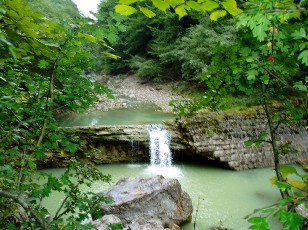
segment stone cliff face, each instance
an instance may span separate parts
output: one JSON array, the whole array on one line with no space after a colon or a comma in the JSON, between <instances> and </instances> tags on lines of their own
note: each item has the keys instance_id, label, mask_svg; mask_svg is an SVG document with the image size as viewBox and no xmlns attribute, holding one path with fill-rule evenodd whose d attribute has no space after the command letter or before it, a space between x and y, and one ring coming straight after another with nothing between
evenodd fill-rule
<instances>
[{"instance_id":1,"label":"stone cliff face","mask_svg":"<svg viewBox=\"0 0 308 230\"><path fill-rule=\"evenodd\" d=\"M243 112L225 113L224 112L218 113L209 112L205 114L199 115L176 122L169 127L177 131L175 136L174 141L180 141L189 149L192 156L197 155L223 163L232 169L238 170L271 166L274 164L271 146L267 141L258 147L254 146L250 147L245 147L245 142L258 135L263 131L268 131L265 115L259 110L248 111ZM279 144L284 144L290 142L299 153L291 153L281 157L281 163L292 163L299 159L308 157L308 129L307 125L297 125L290 126L280 125L277 131L279 136Z\"/></svg>"},{"instance_id":2,"label":"stone cliff face","mask_svg":"<svg viewBox=\"0 0 308 230\"><path fill-rule=\"evenodd\" d=\"M171 148L176 156L180 153L185 155L191 159L200 158L212 160L220 163L234 170L239 170L272 166L274 164L271 146L269 143L263 143L261 146L245 147L245 141L257 136L263 131L267 131L267 126L265 116L261 110L255 109L251 110L230 113L222 112L218 113L210 112L179 120L165 124L171 133L172 139ZM73 138L78 138L82 143L79 154L90 153L87 160L95 164L127 162L149 162L149 139L146 127L145 125L129 125L125 126L100 126L76 127L65 129ZM308 158L308 128L306 123L301 125L292 125L290 128L282 124L278 129L279 139L279 143L284 143L291 142L298 151L298 153L291 153L281 157L281 163L292 163L299 159Z\"/></svg>"}]
</instances>

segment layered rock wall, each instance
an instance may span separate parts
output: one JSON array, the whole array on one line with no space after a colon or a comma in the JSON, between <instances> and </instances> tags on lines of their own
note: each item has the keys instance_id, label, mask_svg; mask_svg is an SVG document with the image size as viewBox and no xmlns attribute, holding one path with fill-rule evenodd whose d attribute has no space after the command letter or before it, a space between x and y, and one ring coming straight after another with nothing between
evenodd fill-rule
<instances>
[{"instance_id":1,"label":"layered rock wall","mask_svg":"<svg viewBox=\"0 0 308 230\"><path fill-rule=\"evenodd\" d=\"M263 131L269 132L267 129L267 121L262 109L255 109L230 113L224 112L217 113L211 112L204 113L193 117L179 120L166 124L172 136L171 147L175 155L180 154L191 159L200 158L212 160L223 164L232 169L239 170L272 166L274 163L271 145L267 142L259 146L246 147L245 142L257 136ZM81 140L82 145L79 152L83 157L89 153L87 160L95 164L129 162L149 162L149 136L145 125L107 126L74 127L64 130L75 139ZM279 139L278 142L282 144L290 142L296 149L298 153L293 152L287 155L281 156L281 163L292 163L300 159L308 158L308 128L307 124L297 125L288 126L280 125L277 131Z\"/></svg>"},{"instance_id":2,"label":"layered rock wall","mask_svg":"<svg viewBox=\"0 0 308 230\"><path fill-rule=\"evenodd\" d=\"M222 113L214 113L210 112L190 118L179 120L169 127L175 131L174 141L179 141L186 146L192 156L197 155L220 162L233 169L238 170L271 166L274 164L272 148L269 142L265 142L258 146L246 147L245 142L258 136L263 131L269 133L265 114L261 110L249 110L230 113L220 112ZM294 152L280 157L282 163L292 163L299 159L308 157L308 128L306 124L298 125L292 125L291 127L281 124L277 131L279 140L278 141L279 144L285 144L289 142L293 145L298 152Z\"/></svg>"}]
</instances>

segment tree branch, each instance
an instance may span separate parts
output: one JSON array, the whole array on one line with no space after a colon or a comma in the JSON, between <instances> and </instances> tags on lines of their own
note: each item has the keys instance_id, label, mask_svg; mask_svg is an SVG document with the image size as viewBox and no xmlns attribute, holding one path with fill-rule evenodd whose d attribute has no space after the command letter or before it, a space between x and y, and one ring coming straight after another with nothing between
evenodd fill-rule
<instances>
[{"instance_id":1,"label":"tree branch","mask_svg":"<svg viewBox=\"0 0 308 230\"><path fill-rule=\"evenodd\" d=\"M17 203L22 206L25 210L30 212L31 218L32 216L41 227L42 229L47 230L51 230L51 227L49 222L45 219L43 217L37 210L35 210L28 200L28 196L23 193L19 193L14 191L10 191L0 188L0 196L12 199Z\"/></svg>"}]
</instances>

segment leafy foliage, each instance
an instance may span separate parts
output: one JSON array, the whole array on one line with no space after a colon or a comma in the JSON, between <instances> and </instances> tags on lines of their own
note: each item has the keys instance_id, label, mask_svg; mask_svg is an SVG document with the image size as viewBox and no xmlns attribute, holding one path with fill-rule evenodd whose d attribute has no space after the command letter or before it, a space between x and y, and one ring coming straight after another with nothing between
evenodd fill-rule
<instances>
[{"instance_id":1,"label":"leafy foliage","mask_svg":"<svg viewBox=\"0 0 308 230\"><path fill-rule=\"evenodd\" d=\"M179 16L180 19L185 16L189 14L186 12L190 10L207 11L211 11L210 18L215 21L224 16L227 15L227 12L234 16L239 14L243 11L237 7L237 2L234 0L214 1L210 0L200 1L193 1L175 0L171 1L151 0L152 4L160 10L164 12L173 9L175 13ZM141 1L139 0L134 1L128 0L121 0L117 6L116 4L115 11L126 16L134 14L137 10L135 7L131 6L134 3ZM140 9L141 12L145 14L145 16L151 15L152 17L156 14L149 9L148 8L147 13Z\"/></svg>"},{"instance_id":2,"label":"leafy foliage","mask_svg":"<svg viewBox=\"0 0 308 230\"><path fill-rule=\"evenodd\" d=\"M278 145L278 127L283 123L287 125L307 118L307 41L307 21L306 17L307 11L304 6L292 1L265 1L253 0L243 2L243 11L238 9L235 1L203 1L202 4L206 4L206 9L201 9L200 2L173 1L163 4L153 4L163 12L172 7L180 19L190 10L213 10L210 15L211 21L216 21L227 14L227 10L231 15L237 15L237 39L233 40L232 46L219 44L206 50L214 54L204 58L208 66L197 66L201 71L202 67L207 68L200 77L207 86L209 90L203 98L201 103L216 108L222 98L230 94L238 94L255 95L264 109L267 118L269 134L265 131L261 132L259 136L246 143L248 145L261 144L265 141L270 142L273 150L273 155L277 180L276 184L282 196L281 202L272 211L280 210L275 216L284 223L284 228L298 229L306 227L307 218L301 216L290 206L294 200L301 200L307 208L306 200L301 199L301 195L297 194L290 196L291 184L297 186L304 184L300 182L289 182L284 177L283 171L280 167L280 155L296 152L290 144ZM171 102L179 111L180 116L188 112L193 112L198 109L200 102L194 105L190 102L185 104ZM264 216L250 218L249 221L252 225L251 229L269 229L269 225ZM300 177L305 181L306 176ZM127 6L130 2L124 1ZM308 195L306 190L303 195ZM220 5L224 9L219 9Z\"/></svg>"},{"instance_id":3,"label":"leafy foliage","mask_svg":"<svg viewBox=\"0 0 308 230\"><path fill-rule=\"evenodd\" d=\"M103 58L102 62L103 62L105 72L115 74L121 72L126 72L130 69L135 69L139 76L143 76L147 75L153 78L161 78L168 76L170 78L178 75L178 65L180 65L176 59L167 53L173 50L176 46L173 41L181 34L184 33L188 23L191 22L189 18L178 21L177 16L171 13L164 14L156 10L152 9L155 13L157 17L150 19L146 18L143 14L137 13L130 17L125 17L113 12L113 9L117 2L109 0L100 4L99 11L97 15L98 19L97 25L102 29L107 30L111 29L112 33L107 38L110 45L115 49L114 54L121 57L119 60L114 60ZM144 63L138 60L147 59L149 62ZM163 72L159 71L164 68ZM105 12L108 12L107 17Z\"/></svg>"},{"instance_id":4,"label":"leafy foliage","mask_svg":"<svg viewBox=\"0 0 308 230\"><path fill-rule=\"evenodd\" d=\"M228 20L218 23L211 23L208 17L203 17L197 25L190 27L188 33L184 36L182 36L180 40L173 49L174 50L169 51L169 57L172 57L172 59L179 59L182 64L181 67L181 75L183 79L190 80L198 80L202 79L204 75L208 73L208 69L211 64L214 53L216 56L215 49L217 47L224 47L227 49L234 45L236 37L235 29L233 20ZM161 56L165 56L166 54L161 53Z\"/></svg>"},{"instance_id":5,"label":"leafy foliage","mask_svg":"<svg viewBox=\"0 0 308 230\"><path fill-rule=\"evenodd\" d=\"M56 21L60 22L60 20L64 21L69 20L76 19L80 17L79 11L77 7L73 2L72 0L55 0L51 1L43 0L38 1L34 0L24 0L25 3L30 6L31 10L36 13L41 14L50 19L54 21Z\"/></svg>"},{"instance_id":6,"label":"leafy foliage","mask_svg":"<svg viewBox=\"0 0 308 230\"><path fill-rule=\"evenodd\" d=\"M84 212L99 210L92 205L105 200L90 194L82 194L78 186L81 183L89 184L98 180L109 181L109 176L105 176L92 167L84 165L73 159L67 172L60 179L47 174L47 183L40 185L32 179L37 169L37 164L46 161L45 152L60 152L63 156L66 152L75 153L79 145L78 141L72 142L59 129L54 115L63 110L81 111L87 109L96 99L96 94L109 93L106 87L98 83L89 75L84 74L85 70L91 70L96 64L92 51L101 45L106 45L102 35L94 37L91 33L93 27L88 19L80 19L79 23L62 24L44 18L39 14L33 13L29 6L20 0L1 0L0 12L0 116L0 200L2 207L0 211L0 226L4 229L9 225L11 229L30 228L35 229L40 226L45 229L50 229L57 226L64 225L72 228L87 229L78 222L86 217ZM41 205L41 200L50 195L51 191L59 191L66 194L66 198L52 222L47 218L48 210ZM67 223L63 222L62 216L68 213L72 214ZM79 209L78 216L73 216L77 208Z\"/></svg>"}]
</instances>

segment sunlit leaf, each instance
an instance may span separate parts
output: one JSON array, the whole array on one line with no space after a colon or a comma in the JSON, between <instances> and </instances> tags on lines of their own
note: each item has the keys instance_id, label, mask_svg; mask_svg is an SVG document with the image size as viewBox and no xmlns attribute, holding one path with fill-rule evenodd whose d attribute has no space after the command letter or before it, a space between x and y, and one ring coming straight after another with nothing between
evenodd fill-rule
<instances>
[{"instance_id":1,"label":"sunlit leaf","mask_svg":"<svg viewBox=\"0 0 308 230\"><path fill-rule=\"evenodd\" d=\"M236 16L242 13L244 11L240 9L237 6L237 2L234 0L224 0L226 1L222 1L221 3L223 6L231 15Z\"/></svg>"},{"instance_id":2,"label":"sunlit leaf","mask_svg":"<svg viewBox=\"0 0 308 230\"><path fill-rule=\"evenodd\" d=\"M219 7L219 4L217 2L211 1L207 1L203 3L202 3L201 7L203 11L210 11L215 9Z\"/></svg>"},{"instance_id":3,"label":"sunlit leaf","mask_svg":"<svg viewBox=\"0 0 308 230\"><path fill-rule=\"evenodd\" d=\"M276 185L275 184L278 180L277 176L275 176L271 178L270 181L272 185Z\"/></svg>"},{"instance_id":4,"label":"sunlit leaf","mask_svg":"<svg viewBox=\"0 0 308 230\"><path fill-rule=\"evenodd\" d=\"M129 5L136 2L139 2L141 0L119 0L119 2L118 3L122 5Z\"/></svg>"},{"instance_id":5,"label":"sunlit leaf","mask_svg":"<svg viewBox=\"0 0 308 230\"><path fill-rule=\"evenodd\" d=\"M83 37L90 42L95 43L96 43L96 38L92 35L88 34L84 34Z\"/></svg>"},{"instance_id":6,"label":"sunlit leaf","mask_svg":"<svg viewBox=\"0 0 308 230\"><path fill-rule=\"evenodd\" d=\"M176 15L177 14L178 15L180 19L184 16L187 15L187 12L184 5L181 5L175 8Z\"/></svg>"},{"instance_id":7,"label":"sunlit leaf","mask_svg":"<svg viewBox=\"0 0 308 230\"><path fill-rule=\"evenodd\" d=\"M156 15L154 12L146 8L142 7L139 8L142 13L149 18L155 17Z\"/></svg>"},{"instance_id":8,"label":"sunlit leaf","mask_svg":"<svg viewBox=\"0 0 308 230\"><path fill-rule=\"evenodd\" d=\"M166 0L172 8L176 8L181 5L185 3L185 0Z\"/></svg>"},{"instance_id":9,"label":"sunlit leaf","mask_svg":"<svg viewBox=\"0 0 308 230\"><path fill-rule=\"evenodd\" d=\"M298 188L302 188L308 185L305 183L306 182L295 180L288 180L288 183L292 185L293 187Z\"/></svg>"},{"instance_id":10,"label":"sunlit leaf","mask_svg":"<svg viewBox=\"0 0 308 230\"><path fill-rule=\"evenodd\" d=\"M219 10L212 12L210 16L210 18L212 21L216 21L220 18L225 16L227 13L225 10Z\"/></svg>"},{"instance_id":11,"label":"sunlit leaf","mask_svg":"<svg viewBox=\"0 0 308 230\"><path fill-rule=\"evenodd\" d=\"M137 10L133 7L125 5L116 5L115 7L115 11L120 14L127 16L128 16L135 13Z\"/></svg>"},{"instance_id":12,"label":"sunlit leaf","mask_svg":"<svg viewBox=\"0 0 308 230\"><path fill-rule=\"evenodd\" d=\"M122 57L115 55L108 52L103 52L101 53L108 57L116 60Z\"/></svg>"},{"instance_id":13,"label":"sunlit leaf","mask_svg":"<svg viewBox=\"0 0 308 230\"><path fill-rule=\"evenodd\" d=\"M164 1L158 0L152 0L153 5L156 7L160 10L164 12L166 12L167 9L169 9L169 5Z\"/></svg>"},{"instance_id":14,"label":"sunlit leaf","mask_svg":"<svg viewBox=\"0 0 308 230\"><path fill-rule=\"evenodd\" d=\"M202 10L202 6L198 3L194 1L187 1L186 4L187 5L191 8L195 10Z\"/></svg>"}]
</instances>

